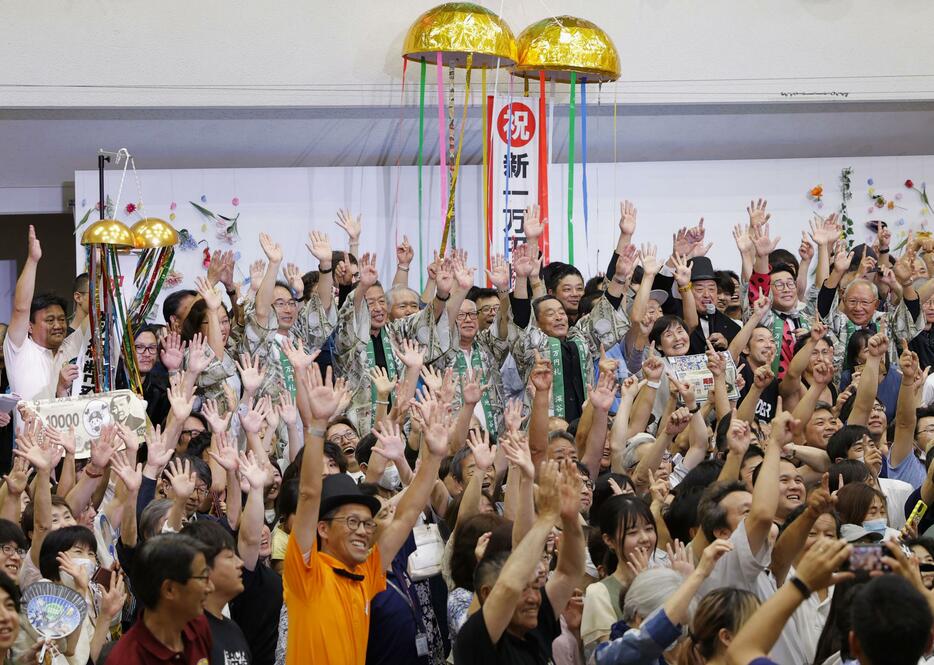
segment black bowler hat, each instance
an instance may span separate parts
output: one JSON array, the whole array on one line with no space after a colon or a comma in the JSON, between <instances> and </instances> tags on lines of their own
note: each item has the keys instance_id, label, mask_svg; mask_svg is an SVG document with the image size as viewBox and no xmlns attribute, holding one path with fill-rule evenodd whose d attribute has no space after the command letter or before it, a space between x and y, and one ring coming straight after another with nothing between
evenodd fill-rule
<instances>
[{"instance_id":1,"label":"black bowler hat","mask_svg":"<svg viewBox=\"0 0 934 665\"><path fill-rule=\"evenodd\" d=\"M691 281L695 282L703 280L714 280L715 278L713 267L709 258L705 256L693 257L689 262L691 267Z\"/></svg>"},{"instance_id":2,"label":"black bowler hat","mask_svg":"<svg viewBox=\"0 0 934 665\"><path fill-rule=\"evenodd\" d=\"M374 517L382 507L380 501L374 496L365 495L354 480L348 475L343 473L329 475L324 477L322 485L322 494L319 515L324 516L346 504L357 504L365 506L369 509Z\"/></svg>"}]
</instances>

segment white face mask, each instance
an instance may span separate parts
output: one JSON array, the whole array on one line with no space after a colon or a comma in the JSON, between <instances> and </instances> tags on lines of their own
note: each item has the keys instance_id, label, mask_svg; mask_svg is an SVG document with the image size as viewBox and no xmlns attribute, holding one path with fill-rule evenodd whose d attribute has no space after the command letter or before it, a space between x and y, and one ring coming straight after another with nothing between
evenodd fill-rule
<instances>
[{"instance_id":1,"label":"white face mask","mask_svg":"<svg viewBox=\"0 0 934 665\"><path fill-rule=\"evenodd\" d=\"M73 557L73 562L84 569L87 575L87 580L90 581L98 567L97 563L92 559L81 557ZM62 584L73 589L77 589L77 585L75 580L72 575L62 570L60 576Z\"/></svg>"},{"instance_id":2,"label":"white face mask","mask_svg":"<svg viewBox=\"0 0 934 665\"><path fill-rule=\"evenodd\" d=\"M397 468L396 468L394 464L390 464L385 469L378 483L379 487L391 491L396 490L401 484L401 478Z\"/></svg>"}]
</instances>

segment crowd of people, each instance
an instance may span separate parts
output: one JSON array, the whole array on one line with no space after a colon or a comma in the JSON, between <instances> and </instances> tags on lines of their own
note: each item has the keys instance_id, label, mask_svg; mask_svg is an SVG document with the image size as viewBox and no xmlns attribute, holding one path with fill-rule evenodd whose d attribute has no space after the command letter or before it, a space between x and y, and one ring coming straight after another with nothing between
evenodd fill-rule
<instances>
[{"instance_id":1,"label":"crowd of people","mask_svg":"<svg viewBox=\"0 0 934 665\"><path fill-rule=\"evenodd\" d=\"M897 256L884 223L872 242L850 247L835 216L814 219L794 252L781 248L761 198L732 231L738 254L735 272L707 258L714 239L702 223L675 231L670 249L636 243L637 210L629 201L620 206L618 242L605 272L586 279L576 267L555 260L543 265L539 211L526 211L524 240L478 275L465 251L434 254L419 294L408 240L398 245L392 282L380 282L375 255L360 253L361 219L341 211L337 221L349 243L337 249L320 230L308 234L311 271L283 262L283 248L265 233L258 236L265 256L249 266L250 280L238 284L232 252L215 252L195 288L166 294L162 323L132 331L146 410L145 442L112 411L86 454L78 450L74 431L54 427L22 403L0 419L12 432L12 458L0 489L0 651L6 662L108 663L408 665L547 664L915 665L931 654L934 599L934 513L922 512L934 499L934 407L934 333L934 238L912 235ZM77 277L72 298L33 293L43 251L32 227L2 347L6 388L25 402L94 392L87 274ZM74 632L51 642L33 627L20 596L39 581L64 585L85 599L88 613ZM691 356L704 380L699 384L677 370Z\"/></svg>"}]
</instances>

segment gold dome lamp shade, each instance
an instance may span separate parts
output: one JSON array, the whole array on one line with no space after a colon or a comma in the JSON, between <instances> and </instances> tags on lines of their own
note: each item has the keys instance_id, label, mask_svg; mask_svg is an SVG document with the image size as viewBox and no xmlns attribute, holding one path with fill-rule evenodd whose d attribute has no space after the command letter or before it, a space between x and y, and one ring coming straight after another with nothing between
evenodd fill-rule
<instances>
[{"instance_id":1,"label":"gold dome lamp shade","mask_svg":"<svg viewBox=\"0 0 934 665\"><path fill-rule=\"evenodd\" d=\"M617 80L620 75L620 62L617 50L612 40L606 32L590 21L570 16L548 17L529 26L517 37L517 62L512 72L515 76L538 79L540 71L544 71L547 79L568 84L571 80L571 73L576 72L578 81L584 80L588 83L603 83Z\"/></svg>"},{"instance_id":2,"label":"gold dome lamp shade","mask_svg":"<svg viewBox=\"0 0 934 665\"><path fill-rule=\"evenodd\" d=\"M444 67L467 67L467 56L473 54L472 68L510 66L516 63L516 43L512 31L502 19L489 9L470 2L449 2L430 9L417 18L408 31L403 46L403 56L412 61L436 62L436 54L441 52Z\"/></svg>"},{"instance_id":3,"label":"gold dome lamp shade","mask_svg":"<svg viewBox=\"0 0 934 665\"><path fill-rule=\"evenodd\" d=\"M141 220L134 224L131 230L134 240L135 249L149 249L175 246L178 242L178 233L169 223L159 218L149 217Z\"/></svg>"},{"instance_id":4,"label":"gold dome lamp shade","mask_svg":"<svg viewBox=\"0 0 934 665\"><path fill-rule=\"evenodd\" d=\"M133 233L123 222L113 219L103 219L91 224L84 232L81 239L81 245L108 245L120 248L133 248L135 243Z\"/></svg>"}]
</instances>

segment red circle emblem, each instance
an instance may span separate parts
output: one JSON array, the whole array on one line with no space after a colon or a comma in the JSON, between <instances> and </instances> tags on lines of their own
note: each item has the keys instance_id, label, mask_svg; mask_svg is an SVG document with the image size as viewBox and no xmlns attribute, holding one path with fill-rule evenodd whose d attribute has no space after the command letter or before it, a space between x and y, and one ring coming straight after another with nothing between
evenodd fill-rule
<instances>
[{"instance_id":1,"label":"red circle emblem","mask_svg":"<svg viewBox=\"0 0 934 665\"><path fill-rule=\"evenodd\" d=\"M509 125L509 110L511 106L512 111L511 148L520 148L525 146L534 138L536 129L536 120L534 114L526 104L519 102L515 102L510 105L504 106L497 119L497 129L502 143L510 144L510 138L507 134L507 125Z\"/></svg>"}]
</instances>

